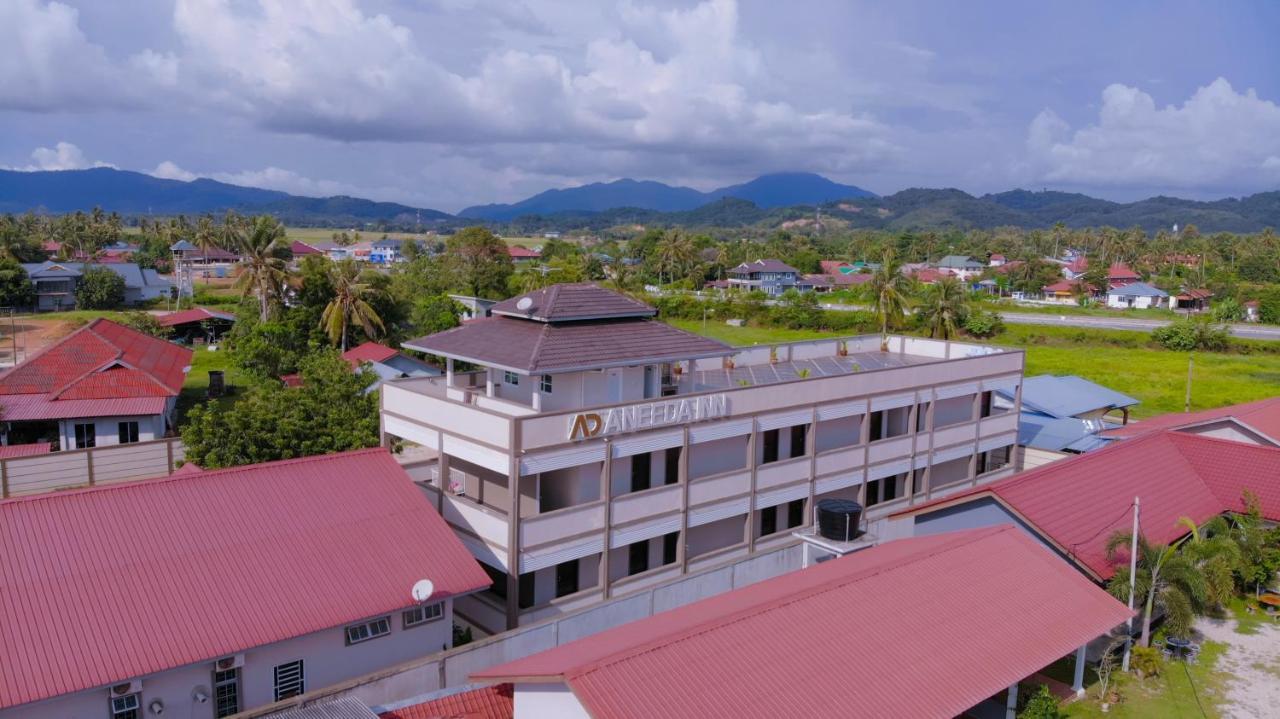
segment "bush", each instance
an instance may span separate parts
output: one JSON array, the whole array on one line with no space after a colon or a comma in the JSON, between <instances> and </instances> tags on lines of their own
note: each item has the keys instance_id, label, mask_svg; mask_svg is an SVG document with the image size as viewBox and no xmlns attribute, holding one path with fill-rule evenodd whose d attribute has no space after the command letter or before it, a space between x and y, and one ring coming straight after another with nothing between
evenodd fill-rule
<instances>
[{"instance_id":1,"label":"bush","mask_svg":"<svg viewBox=\"0 0 1280 719\"><path fill-rule=\"evenodd\" d=\"M1030 698L1022 712L1018 714L1018 719L1060 719L1064 716L1060 710L1058 699L1049 690L1047 686L1042 684Z\"/></svg>"},{"instance_id":2,"label":"bush","mask_svg":"<svg viewBox=\"0 0 1280 719\"><path fill-rule=\"evenodd\" d=\"M1212 318L1218 322L1237 322L1243 320L1245 315L1244 307L1238 301L1233 298L1227 298L1213 305L1211 313Z\"/></svg>"},{"instance_id":3,"label":"bush","mask_svg":"<svg viewBox=\"0 0 1280 719\"><path fill-rule=\"evenodd\" d=\"M1134 646L1131 651L1130 666L1139 678L1152 677L1158 676L1163 666L1163 660L1159 651L1155 647Z\"/></svg>"},{"instance_id":4,"label":"bush","mask_svg":"<svg viewBox=\"0 0 1280 719\"><path fill-rule=\"evenodd\" d=\"M1211 323L1208 318L1198 317L1183 317L1168 325L1154 330L1152 334L1153 339L1166 349L1178 351L1221 351L1226 349L1229 343L1229 333L1225 327Z\"/></svg>"},{"instance_id":5,"label":"bush","mask_svg":"<svg viewBox=\"0 0 1280 719\"><path fill-rule=\"evenodd\" d=\"M138 311L129 311L123 316L121 323L135 330L151 336L167 340L172 333L172 328L163 326L158 321L156 316L146 312Z\"/></svg>"},{"instance_id":6,"label":"bush","mask_svg":"<svg viewBox=\"0 0 1280 719\"><path fill-rule=\"evenodd\" d=\"M1271 287L1259 295L1259 318L1261 322L1269 324L1280 324L1280 287Z\"/></svg>"},{"instance_id":7,"label":"bush","mask_svg":"<svg viewBox=\"0 0 1280 719\"><path fill-rule=\"evenodd\" d=\"M87 268L82 274L76 290L77 305L81 309L111 309L117 307L124 303L126 286L123 277L108 268L98 266Z\"/></svg>"},{"instance_id":8,"label":"bush","mask_svg":"<svg viewBox=\"0 0 1280 719\"><path fill-rule=\"evenodd\" d=\"M999 314L982 310L974 310L969 313L964 322L963 329L969 335L980 338L987 338L997 335L1004 331L1003 321Z\"/></svg>"},{"instance_id":9,"label":"bush","mask_svg":"<svg viewBox=\"0 0 1280 719\"><path fill-rule=\"evenodd\" d=\"M819 326L823 318L823 314L813 293L809 292L802 293L795 290L787 290L782 296L779 304L773 307L771 313L772 324L780 325L789 329L813 329Z\"/></svg>"}]
</instances>

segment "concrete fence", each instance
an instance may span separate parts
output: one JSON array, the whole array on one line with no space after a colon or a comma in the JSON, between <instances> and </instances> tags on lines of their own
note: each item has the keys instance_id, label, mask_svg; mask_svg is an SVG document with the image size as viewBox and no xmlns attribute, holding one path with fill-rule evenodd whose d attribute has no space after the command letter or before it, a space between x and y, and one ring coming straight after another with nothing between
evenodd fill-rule
<instances>
[{"instance_id":1,"label":"concrete fence","mask_svg":"<svg viewBox=\"0 0 1280 719\"><path fill-rule=\"evenodd\" d=\"M168 475L173 471L174 463L184 458L184 446L178 437L157 440L76 450L69 450L0 460L0 497L6 498L52 491L94 486Z\"/></svg>"},{"instance_id":2,"label":"concrete fence","mask_svg":"<svg viewBox=\"0 0 1280 719\"><path fill-rule=\"evenodd\" d=\"M380 707L435 693L446 694L468 687L468 677L472 672L537 653L614 627L801 568L802 546L795 541L785 546L600 603L577 611L512 630L311 692L301 696L246 712L240 717L261 717L286 708L344 696L354 696L370 707Z\"/></svg>"}]
</instances>

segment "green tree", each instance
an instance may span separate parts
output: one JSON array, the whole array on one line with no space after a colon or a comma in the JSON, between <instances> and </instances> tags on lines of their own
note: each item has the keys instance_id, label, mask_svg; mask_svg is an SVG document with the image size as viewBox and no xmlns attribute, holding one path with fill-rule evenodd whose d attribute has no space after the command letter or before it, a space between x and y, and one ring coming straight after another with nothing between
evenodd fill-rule
<instances>
[{"instance_id":1,"label":"green tree","mask_svg":"<svg viewBox=\"0 0 1280 719\"><path fill-rule=\"evenodd\" d=\"M921 323L928 328L931 337L940 337L945 340L952 338L963 324L969 310L969 300L964 286L954 277L944 277L925 289L918 311Z\"/></svg>"},{"instance_id":2,"label":"green tree","mask_svg":"<svg viewBox=\"0 0 1280 719\"><path fill-rule=\"evenodd\" d=\"M1178 552L1175 546L1154 544L1139 534L1138 541L1137 571L1135 575L1135 598L1143 598L1141 646L1149 646L1153 613L1158 610L1164 614L1166 627L1175 635L1186 635L1190 630L1197 612L1204 606L1206 591L1204 578L1193 561ZM1131 572L1126 561L1119 567L1107 586L1108 592L1121 601L1129 600ZM1106 545L1107 559L1113 562L1121 552L1127 554L1132 542L1132 534L1118 533L1111 536Z\"/></svg>"},{"instance_id":3,"label":"green tree","mask_svg":"<svg viewBox=\"0 0 1280 719\"><path fill-rule=\"evenodd\" d=\"M83 271L76 288L77 307L81 309L110 309L118 307L125 301L126 284L122 276L103 266L89 266Z\"/></svg>"},{"instance_id":4,"label":"green tree","mask_svg":"<svg viewBox=\"0 0 1280 719\"><path fill-rule=\"evenodd\" d=\"M414 304L410 317L410 323L417 334L421 336L432 334L459 326L462 307L450 297L444 294L421 298Z\"/></svg>"},{"instance_id":5,"label":"green tree","mask_svg":"<svg viewBox=\"0 0 1280 719\"><path fill-rule=\"evenodd\" d=\"M783 293L780 299L780 303L773 308L773 316L776 323L791 329L811 329L819 327L822 323L823 313L813 292L801 292L791 289Z\"/></svg>"},{"instance_id":6,"label":"green tree","mask_svg":"<svg viewBox=\"0 0 1280 719\"><path fill-rule=\"evenodd\" d=\"M446 244L446 251L461 290L473 296L495 299L505 298L508 288L508 280L514 268L505 243L484 227L468 227L450 236Z\"/></svg>"},{"instance_id":7,"label":"green tree","mask_svg":"<svg viewBox=\"0 0 1280 719\"><path fill-rule=\"evenodd\" d=\"M1245 310L1241 303L1233 298L1229 297L1214 303L1212 308L1211 315L1214 320L1220 322L1238 322L1243 320L1245 315Z\"/></svg>"},{"instance_id":8,"label":"green tree","mask_svg":"<svg viewBox=\"0 0 1280 719\"><path fill-rule=\"evenodd\" d=\"M1231 535L1231 528L1225 516L1216 516L1201 526L1186 516L1179 518L1179 524L1188 530L1188 539L1181 544L1180 551L1195 567L1203 579L1205 605L1210 608L1220 608L1226 605L1234 595L1236 574L1241 566L1241 549Z\"/></svg>"},{"instance_id":9,"label":"green tree","mask_svg":"<svg viewBox=\"0 0 1280 719\"><path fill-rule=\"evenodd\" d=\"M1153 330L1152 337L1156 342L1167 349L1177 351L1223 351L1229 346L1229 331L1225 326L1214 324L1205 316L1188 317L1179 318L1168 325Z\"/></svg>"},{"instance_id":10,"label":"green tree","mask_svg":"<svg viewBox=\"0 0 1280 719\"><path fill-rule=\"evenodd\" d=\"M259 305L259 320L265 323L269 318L272 307L280 301L284 285L288 277L286 260L287 248L284 244L285 227L271 216L265 215L254 218L243 232L234 228L241 223L229 216L224 227L232 227L228 236L234 240L241 255L242 272L236 284L242 289L242 294L255 296Z\"/></svg>"},{"instance_id":11,"label":"green tree","mask_svg":"<svg viewBox=\"0 0 1280 719\"><path fill-rule=\"evenodd\" d=\"M237 403L226 405L211 403L193 408L181 430L187 460L206 468L224 467L336 452L376 446L379 440L378 402L377 393L368 391L377 378L366 370L355 372L334 351L321 351L303 358L300 367L302 383L299 388L286 388L278 383L264 383L253 388Z\"/></svg>"},{"instance_id":12,"label":"green tree","mask_svg":"<svg viewBox=\"0 0 1280 719\"><path fill-rule=\"evenodd\" d=\"M1042 684L1031 697L1022 711L1017 715L1019 719L1061 719L1065 715L1061 712L1057 697L1052 694L1046 685Z\"/></svg>"},{"instance_id":13,"label":"green tree","mask_svg":"<svg viewBox=\"0 0 1280 719\"><path fill-rule=\"evenodd\" d=\"M1280 528L1270 527L1263 519L1258 498L1246 490L1242 498L1246 511L1233 517L1231 535L1240 551L1240 560L1236 569L1237 580L1242 590L1257 590L1272 580L1280 569Z\"/></svg>"},{"instance_id":14,"label":"green tree","mask_svg":"<svg viewBox=\"0 0 1280 719\"><path fill-rule=\"evenodd\" d=\"M168 339L172 334L172 328L161 325L155 315L141 311L131 311L124 314L121 323L137 331L162 339Z\"/></svg>"},{"instance_id":15,"label":"green tree","mask_svg":"<svg viewBox=\"0 0 1280 719\"><path fill-rule=\"evenodd\" d=\"M895 327L901 322L908 300L910 281L901 271L901 265L892 252L886 252L878 269L876 269L868 285L874 312L880 327L881 341L881 352L887 352L889 347L888 333L891 327Z\"/></svg>"},{"instance_id":16,"label":"green tree","mask_svg":"<svg viewBox=\"0 0 1280 719\"><path fill-rule=\"evenodd\" d=\"M353 260L345 259L330 266L329 276L333 291L333 298L324 310L321 320L331 342L339 344L344 353L347 348L349 324L358 324L370 339L386 330L383 321L370 303L376 291L366 282L361 281L359 269Z\"/></svg>"},{"instance_id":17,"label":"green tree","mask_svg":"<svg viewBox=\"0 0 1280 719\"><path fill-rule=\"evenodd\" d=\"M0 258L0 306L13 307L29 307L35 303L35 289L26 271L19 262L11 257Z\"/></svg>"}]
</instances>

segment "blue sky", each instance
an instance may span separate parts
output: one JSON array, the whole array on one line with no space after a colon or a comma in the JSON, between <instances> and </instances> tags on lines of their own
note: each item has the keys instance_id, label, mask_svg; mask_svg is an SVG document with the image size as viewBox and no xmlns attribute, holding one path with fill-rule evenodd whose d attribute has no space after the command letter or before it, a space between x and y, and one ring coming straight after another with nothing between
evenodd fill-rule
<instances>
[{"instance_id":1,"label":"blue sky","mask_svg":"<svg viewBox=\"0 0 1280 719\"><path fill-rule=\"evenodd\" d=\"M138 0L128 2L4 0L0 16L0 167L61 170L103 164L179 179L201 176L307 194L352 194L453 211L470 204L513 200L549 187L625 177L654 179L707 189L771 171L812 170L883 194L915 186L954 187L977 193L1020 187L1072 190L1123 200L1160 193L1206 198L1280 189L1280 46L1268 35L1280 26L1280 2L896 2L709 0L705 2L504 0Z\"/></svg>"}]
</instances>

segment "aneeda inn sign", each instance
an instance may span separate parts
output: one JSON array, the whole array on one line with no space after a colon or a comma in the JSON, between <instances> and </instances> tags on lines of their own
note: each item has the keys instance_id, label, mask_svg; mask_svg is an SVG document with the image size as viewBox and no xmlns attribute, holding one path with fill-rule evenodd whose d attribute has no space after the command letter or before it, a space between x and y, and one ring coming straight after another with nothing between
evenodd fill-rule
<instances>
[{"instance_id":1,"label":"aneeda inn sign","mask_svg":"<svg viewBox=\"0 0 1280 719\"><path fill-rule=\"evenodd\" d=\"M694 422L728 416L728 397L724 394L710 395L604 409L597 412L581 413L571 416L569 424L569 440L573 441L595 437Z\"/></svg>"}]
</instances>

